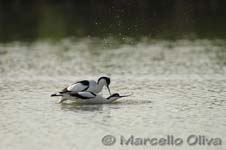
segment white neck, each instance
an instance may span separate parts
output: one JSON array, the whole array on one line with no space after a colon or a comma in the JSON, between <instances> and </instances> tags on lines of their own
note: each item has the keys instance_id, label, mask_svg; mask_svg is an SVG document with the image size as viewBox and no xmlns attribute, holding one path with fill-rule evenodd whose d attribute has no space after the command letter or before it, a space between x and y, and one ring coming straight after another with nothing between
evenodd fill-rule
<instances>
[{"instance_id":1,"label":"white neck","mask_svg":"<svg viewBox=\"0 0 226 150\"><path fill-rule=\"evenodd\" d=\"M106 83L106 82L102 80L98 83L97 87L97 91L100 92L103 88L104 85L105 87Z\"/></svg>"}]
</instances>

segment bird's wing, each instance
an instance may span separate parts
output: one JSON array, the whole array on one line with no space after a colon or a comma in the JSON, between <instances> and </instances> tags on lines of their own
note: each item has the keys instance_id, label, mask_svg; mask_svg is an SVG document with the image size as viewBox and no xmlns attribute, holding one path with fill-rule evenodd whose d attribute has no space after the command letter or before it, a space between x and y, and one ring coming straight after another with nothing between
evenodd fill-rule
<instances>
[{"instance_id":1,"label":"bird's wing","mask_svg":"<svg viewBox=\"0 0 226 150\"><path fill-rule=\"evenodd\" d=\"M60 93L75 92L79 92L87 90L89 87L89 81L87 80L82 80L84 81L80 81L73 84L63 89Z\"/></svg>"},{"instance_id":2,"label":"bird's wing","mask_svg":"<svg viewBox=\"0 0 226 150\"><path fill-rule=\"evenodd\" d=\"M92 92L73 92L69 93L70 95L71 96L76 97L82 99L91 99L97 97L95 96L97 95Z\"/></svg>"}]
</instances>

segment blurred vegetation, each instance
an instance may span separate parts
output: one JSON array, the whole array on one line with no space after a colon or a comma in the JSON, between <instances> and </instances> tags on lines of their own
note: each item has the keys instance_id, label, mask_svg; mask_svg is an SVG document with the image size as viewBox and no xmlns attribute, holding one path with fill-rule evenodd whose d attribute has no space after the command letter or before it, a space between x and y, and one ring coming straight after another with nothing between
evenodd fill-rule
<instances>
[{"instance_id":1,"label":"blurred vegetation","mask_svg":"<svg viewBox=\"0 0 226 150\"><path fill-rule=\"evenodd\" d=\"M67 37L107 37L111 36L119 38L128 37L138 38L145 36L151 38L220 38L226 38L226 8L225 10L226 0L152 0L71 0L0 0L0 41L3 42L18 40L31 41L44 38L57 39Z\"/></svg>"}]
</instances>

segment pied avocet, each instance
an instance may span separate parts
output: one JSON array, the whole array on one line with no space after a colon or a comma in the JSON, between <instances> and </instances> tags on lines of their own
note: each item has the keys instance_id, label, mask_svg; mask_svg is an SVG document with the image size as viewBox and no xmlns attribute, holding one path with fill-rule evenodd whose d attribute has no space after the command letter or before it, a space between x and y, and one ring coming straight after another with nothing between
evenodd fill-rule
<instances>
[{"instance_id":1,"label":"pied avocet","mask_svg":"<svg viewBox=\"0 0 226 150\"><path fill-rule=\"evenodd\" d=\"M76 101L77 103L90 104L102 104L111 103L115 101L120 98L125 97L131 96L129 95L125 95L121 96L117 93L113 94L106 98L103 97L103 96L96 94L92 92L84 91L86 92L71 92L60 94L54 94L50 96L62 96L62 99L58 102L61 103L67 100L69 100Z\"/></svg>"},{"instance_id":2,"label":"pied avocet","mask_svg":"<svg viewBox=\"0 0 226 150\"><path fill-rule=\"evenodd\" d=\"M55 94L51 94L53 95L57 95L66 93L75 92L73 93L78 92L82 92L87 91L92 92L96 94L100 92L102 90L104 86L106 86L110 95L111 95L110 89L109 86L111 82L110 78L108 77L103 76L99 78L97 82L93 80L85 80L79 81L65 88L61 91Z\"/></svg>"}]
</instances>

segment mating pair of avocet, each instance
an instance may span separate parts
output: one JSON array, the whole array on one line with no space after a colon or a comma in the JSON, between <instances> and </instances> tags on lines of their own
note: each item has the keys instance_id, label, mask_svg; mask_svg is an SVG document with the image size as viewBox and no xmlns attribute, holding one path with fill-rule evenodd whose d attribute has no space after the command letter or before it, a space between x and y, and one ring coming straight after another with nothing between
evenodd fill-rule
<instances>
[{"instance_id":1,"label":"mating pair of avocet","mask_svg":"<svg viewBox=\"0 0 226 150\"><path fill-rule=\"evenodd\" d=\"M113 94L112 95L109 86L111 82L110 78L106 77L102 76L104 77L100 77L97 82L93 80L85 80L77 82L65 88L61 91L57 93L51 95L52 97L55 96L60 96L61 98L59 102L60 103L65 102L63 101L70 100L75 101L79 103L92 104L102 104L111 103L115 101L120 98L129 96L131 95L126 95L122 96L117 93ZM97 93L99 93L101 92L104 86L106 86L110 95L109 97L105 98Z\"/></svg>"}]
</instances>

